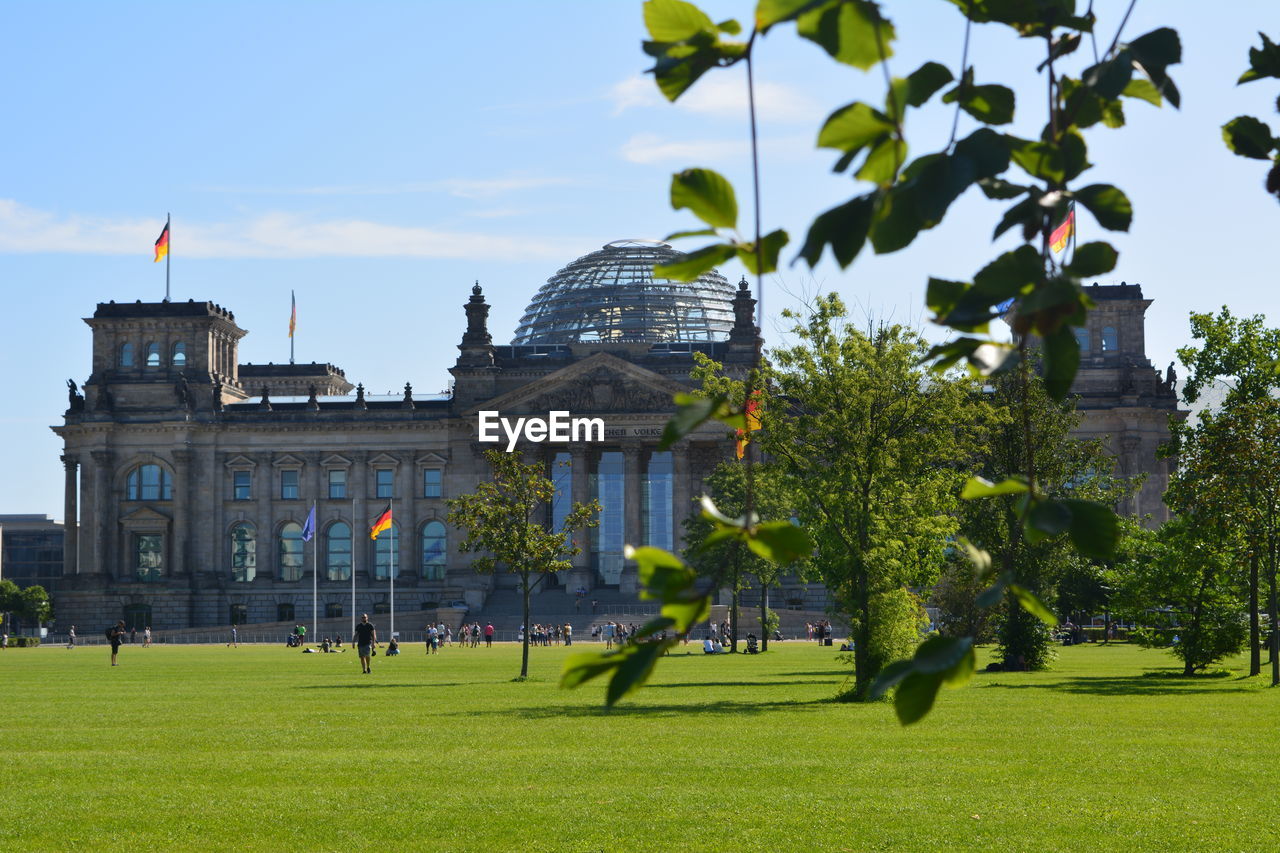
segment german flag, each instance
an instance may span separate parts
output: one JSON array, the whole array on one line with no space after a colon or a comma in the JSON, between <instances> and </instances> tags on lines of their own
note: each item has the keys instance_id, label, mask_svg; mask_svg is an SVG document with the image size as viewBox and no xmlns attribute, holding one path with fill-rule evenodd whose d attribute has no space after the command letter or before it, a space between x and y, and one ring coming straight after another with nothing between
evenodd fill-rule
<instances>
[{"instance_id":1,"label":"german flag","mask_svg":"<svg viewBox=\"0 0 1280 853\"><path fill-rule=\"evenodd\" d=\"M392 527L392 508L389 503L384 511L373 524L370 533L370 538L376 540L381 531L388 530Z\"/></svg>"},{"instance_id":2,"label":"german flag","mask_svg":"<svg viewBox=\"0 0 1280 853\"><path fill-rule=\"evenodd\" d=\"M169 247L170 227L167 221L161 234L155 242L155 256L154 261L158 262L167 256L169 251Z\"/></svg>"},{"instance_id":3,"label":"german flag","mask_svg":"<svg viewBox=\"0 0 1280 853\"><path fill-rule=\"evenodd\" d=\"M1050 239L1051 248L1054 253L1060 252L1065 248L1075 229L1075 221L1074 204L1063 221L1051 234Z\"/></svg>"},{"instance_id":4,"label":"german flag","mask_svg":"<svg viewBox=\"0 0 1280 853\"><path fill-rule=\"evenodd\" d=\"M289 328L288 337L293 339L296 326L296 300L293 292L291 289L291 317L289 323Z\"/></svg>"},{"instance_id":5,"label":"german flag","mask_svg":"<svg viewBox=\"0 0 1280 853\"><path fill-rule=\"evenodd\" d=\"M736 457L740 460L744 458L747 445L750 439L749 433L761 429L759 391L753 393L745 406L745 417L747 428L744 430L740 429L736 431L737 440Z\"/></svg>"}]
</instances>

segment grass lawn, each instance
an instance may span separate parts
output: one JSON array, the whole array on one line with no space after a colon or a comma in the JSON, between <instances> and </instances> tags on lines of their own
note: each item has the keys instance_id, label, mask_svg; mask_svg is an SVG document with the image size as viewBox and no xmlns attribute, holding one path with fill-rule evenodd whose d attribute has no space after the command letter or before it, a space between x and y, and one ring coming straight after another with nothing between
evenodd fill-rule
<instances>
[{"instance_id":1,"label":"grass lawn","mask_svg":"<svg viewBox=\"0 0 1280 853\"><path fill-rule=\"evenodd\" d=\"M965 688L944 691L924 723L901 729L888 703L857 706L830 702L847 673L830 649L791 642L758 657L676 654L661 663L652 684L610 712L602 708L603 685L567 692L556 687L563 648L531 649L532 681L518 684L519 646L449 650L428 658L419 644L396 658L376 657L371 675L361 675L356 655L307 655L282 647L125 647L113 669L106 647L11 649L0 654L0 753L7 757L0 806L0 850L556 850L695 851L1022 849L1274 850L1280 848L1276 806L1280 694L1235 668L1221 677L1181 680L1169 655L1125 646L1064 648L1052 671L1038 674L980 674Z\"/></svg>"}]
</instances>

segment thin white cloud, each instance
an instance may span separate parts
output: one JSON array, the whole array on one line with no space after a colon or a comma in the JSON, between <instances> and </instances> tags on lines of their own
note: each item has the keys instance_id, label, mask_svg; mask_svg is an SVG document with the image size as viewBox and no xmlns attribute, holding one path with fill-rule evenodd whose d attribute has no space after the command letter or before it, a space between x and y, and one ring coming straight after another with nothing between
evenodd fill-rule
<instances>
[{"instance_id":1,"label":"thin white cloud","mask_svg":"<svg viewBox=\"0 0 1280 853\"><path fill-rule=\"evenodd\" d=\"M394 225L355 219L317 221L287 213L270 213L239 222L207 224L182 222L174 227L173 253L192 258L238 259L243 258L396 257L491 260L562 259L581 248L579 244L568 240L549 240L539 237L497 236L480 233ZM74 215L63 217L21 205L12 199L0 199L0 253L53 253L151 256L151 248L164 223L142 219L122 221Z\"/></svg>"},{"instance_id":2,"label":"thin white cloud","mask_svg":"<svg viewBox=\"0 0 1280 853\"><path fill-rule=\"evenodd\" d=\"M624 159L633 163L645 165L660 163L681 165L710 164L716 161L746 158L750 152L749 139L714 139L672 140L653 134L636 134L621 146L620 153ZM767 138L760 141L761 151L775 157L792 157L798 152L809 152L813 150L813 138L797 135Z\"/></svg>"},{"instance_id":3,"label":"thin white cloud","mask_svg":"<svg viewBox=\"0 0 1280 853\"><path fill-rule=\"evenodd\" d=\"M501 178L475 179L456 178L437 181L379 185L374 184L326 185L303 187L200 186L193 189L204 192L252 195L270 195L357 196L418 194L443 192L456 197L471 199L492 198L509 193L573 184L570 178L516 176Z\"/></svg>"},{"instance_id":4,"label":"thin white cloud","mask_svg":"<svg viewBox=\"0 0 1280 853\"><path fill-rule=\"evenodd\" d=\"M677 108L693 114L745 121L748 115L748 102L744 79L728 75L711 74L703 77L674 103ZM822 119L824 115L820 106L800 90L779 83L759 82L756 87L756 110L759 123L813 123ZM614 85L608 94L614 105L613 114L617 115L629 109L657 107L667 103L658 91L651 76L633 75Z\"/></svg>"}]
</instances>

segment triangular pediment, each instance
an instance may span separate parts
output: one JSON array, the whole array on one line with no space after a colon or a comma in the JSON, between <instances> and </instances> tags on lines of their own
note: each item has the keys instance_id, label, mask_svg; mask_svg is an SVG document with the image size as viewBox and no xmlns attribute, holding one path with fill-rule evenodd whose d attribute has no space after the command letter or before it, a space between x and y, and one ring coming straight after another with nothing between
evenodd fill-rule
<instances>
[{"instance_id":1,"label":"triangular pediment","mask_svg":"<svg viewBox=\"0 0 1280 853\"><path fill-rule=\"evenodd\" d=\"M257 463L248 457L240 454L238 454L225 461L225 467L233 469L251 469L255 468Z\"/></svg>"},{"instance_id":2,"label":"triangular pediment","mask_svg":"<svg viewBox=\"0 0 1280 853\"><path fill-rule=\"evenodd\" d=\"M415 460L415 464L419 467L430 467L440 465L445 465L448 461L447 457L441 455L433 452L429 452L420 456Z\"/></svg>"},{"instance_id":3,"label":"triangular pediment","mask_svg":"<svg viewBox=\"0 0 1280 853\"><path fill-rule=\"evenodd\" d=\"M321 459L321 466L336 468L347 467L351 467L351 460L339 454L332 454Z\"/></svg>"},{"instance_id":4,"label":"triangular pediment","mask_svg":"<svg viewBox=\"0 0 1280 853\"><path fill-rule=\"evenodd\" d=\"M291 454L285 454L273 460L272 465L278 468L283 467L294 468L303 466L303 460Z\"/></svg>"},{"instance_id":5,"label":"triangular pediment","mask_svg":"<svg viewBox=\"0 0 1280 853\"><path fill-rule=\"evenodd\" d=\"M380 453L368 459L368 465L372 467L397 467L400 463L400 459L385 453Z\"/></svg>"},{"instance_id":6,"label":"triangular pediment","mask_svg":"<svg viewBox=\"0 0 1280 853\"><path fill-rule=\"evenodd\" d=\"M691 390L689 386L607 353L598 353L545 376L520 388L472 407L468 414L482 410L516 414L543 413L550 411L567 411L574 415L610 413L670 413L673 409L673 395Z\"/></svg>"},{"instance_id":7,"label":"triangular pediment","mask_svg":"<svg viewBox=\"0 0 1280 853\"><path fill-rule=\"evenodd\" d=\"M120 517L121 523L136 524L162 524L167 525L171 521L170 517L151 508L143 506L137 509Z\"/></svg>"}]
</instances>

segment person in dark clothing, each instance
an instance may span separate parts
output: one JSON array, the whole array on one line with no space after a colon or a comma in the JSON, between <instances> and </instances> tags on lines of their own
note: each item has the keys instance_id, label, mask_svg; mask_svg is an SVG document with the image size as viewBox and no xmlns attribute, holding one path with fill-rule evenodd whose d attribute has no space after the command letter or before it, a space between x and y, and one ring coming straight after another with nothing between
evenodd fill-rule
<instances>
[{"instance_id":1,"label":"person in dark clothing","mask_svg":"<svg viewBox=\"0 0 1280 853\"><path fill-rule=\"evenodd\" d=\"M107 637L111 645L111 666L117 666L117 656L119 648L125 637L125 622L121 619L116 625L107 630Z\"/></svg>"},{"instance_id":2,"label":"person in dark clothing","mask_svg":"<svg viewBox=\"0 0 1280 853\"><path fill-rule=\"evenodd\" d=\"M377 646L376 631L375 626L369 622L367 614L362 614L361 621L355 627L355 639L363 674L371 673L370 659L373 648Z\"/></svg>"}]
</instances>

